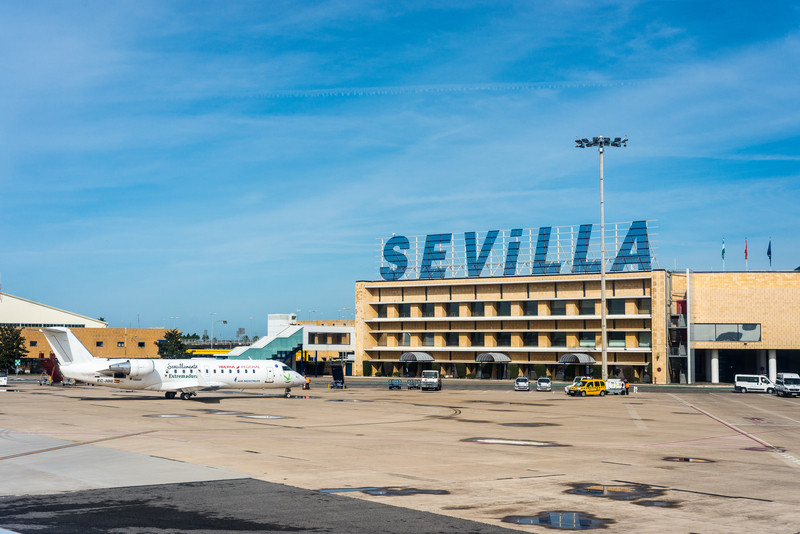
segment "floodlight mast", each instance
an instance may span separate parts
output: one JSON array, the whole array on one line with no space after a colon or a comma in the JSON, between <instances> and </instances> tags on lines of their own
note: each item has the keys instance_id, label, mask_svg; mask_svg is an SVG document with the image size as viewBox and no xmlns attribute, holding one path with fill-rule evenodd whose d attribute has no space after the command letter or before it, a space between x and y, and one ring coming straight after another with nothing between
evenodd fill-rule
<instances>
[{"instance_id":1,"label":"floodlight mast","mask_svg":"<svg viewBox=\"0 0 800 534\"><path fill-rule=\"evenodd\" d=\"M588 138L576 139L576 148L584 148L597 146L599 151L600 173L600 208L601 230L601 258L600 262L601 270L601 344L602 366L602 377L604 381L608 378L607 366L608 362L607 353L607 322L606 317L607 313L606 300L606 263L605 240L604 209L603 155L605 146L620 147L626 147L628 139L617 137L613 139L603 136L593 137L591 141Z\"/></svg>"}]
</instances>

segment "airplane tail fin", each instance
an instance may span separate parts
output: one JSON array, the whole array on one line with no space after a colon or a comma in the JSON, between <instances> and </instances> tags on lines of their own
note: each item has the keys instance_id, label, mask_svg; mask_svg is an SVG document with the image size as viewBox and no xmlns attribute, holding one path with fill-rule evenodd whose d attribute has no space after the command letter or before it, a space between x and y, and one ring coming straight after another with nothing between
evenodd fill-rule
<instances>
[{"instance_id":1,"label":"airplane tail fin","mask_svg":"<svg viewBox=\"0 0 800 534\"><path fill-rule=\"evenodd\" d=\"M68 366L77 363L89 362L95 359L82 343L81 343L70 329L54 327L41 329L47 340L54 352L58 361L61 366Z\"/></svg>"}]
</instances>

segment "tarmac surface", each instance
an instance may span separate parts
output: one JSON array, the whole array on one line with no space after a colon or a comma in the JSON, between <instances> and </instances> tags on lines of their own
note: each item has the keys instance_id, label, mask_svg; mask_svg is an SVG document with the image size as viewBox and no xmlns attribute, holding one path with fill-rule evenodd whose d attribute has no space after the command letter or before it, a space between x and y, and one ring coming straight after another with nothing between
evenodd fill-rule
<instances>
[{"instance_id":1,"label":"tarmac surface","mask_svg":"<svg viewBox=\"0 0 800 534\"><path fill-rule=\"evenodd\" d=\"M389 390L372 381L349 380L346 390L329 390L322 381L288 399L274 393L213 392L185 401L156 394L85 386L47 386L12 380L0 396L0 529L18 532L545 532L588 529L635 532L800 532L800 401L761 394L735 394L729 388L649 387L629 396L570 398L556 385L553 392L514 392L512 383L445 382L443 391Z\"/></svg>"}]
</instances>

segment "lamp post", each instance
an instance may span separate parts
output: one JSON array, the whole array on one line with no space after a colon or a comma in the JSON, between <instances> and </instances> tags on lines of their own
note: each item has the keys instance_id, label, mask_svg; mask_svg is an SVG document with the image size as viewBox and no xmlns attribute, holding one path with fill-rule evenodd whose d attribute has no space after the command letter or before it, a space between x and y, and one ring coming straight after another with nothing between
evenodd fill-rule
<instances>
[{"instance_id":1,"label":"lamp post","mask_svg":"<svg viewBox=\"0 0 800 534\"><path fill-rule=\"evenodd\" d=\"M212 316L211 321L211 347L209 348L213 349L214 341L214 325L215 323L222 322L223 324L227 324L227 320L217 320L215 321L213 316L217 315L213 311L209 314Z\"/></svg>"},{"instance_id":2,"label":"lamp post","mask_svg":"<svg viewBox=\"0 0 800 534\"><path fill-rule=\"evenodd\" d=\"M608 376L607 369L607 324L606 317L607 313L606 306L606 263L604 213L604 194L603 171L603 155L605 146L620 147L626 147L628 139L617 137L613 139L603 136L593 137L591 141L585 138L575 140L576 144L576 148L584 148L597 146L599 151L600 173L600 208L601 230L601 256L600 260L601 272L601 343L602 365L602 376L603 380L607 380Z\"/></svg>"}]
</instances>

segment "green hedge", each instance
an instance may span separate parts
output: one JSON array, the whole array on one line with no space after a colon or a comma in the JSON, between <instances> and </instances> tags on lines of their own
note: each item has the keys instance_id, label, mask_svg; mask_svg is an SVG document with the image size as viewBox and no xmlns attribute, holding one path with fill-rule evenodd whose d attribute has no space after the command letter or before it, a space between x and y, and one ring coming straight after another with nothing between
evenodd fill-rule
<instances>
[{"instance_id":1,"label":"green hedge","mask_svg":"<svg viewBox=\"0 0 800 534\"><path fill-rule=\"evenodd\" d=\"M456 366L457 377L455 378L462 378L467 377L467 365L464 363L457 363Z\"/></svg>"}]
</instances>

